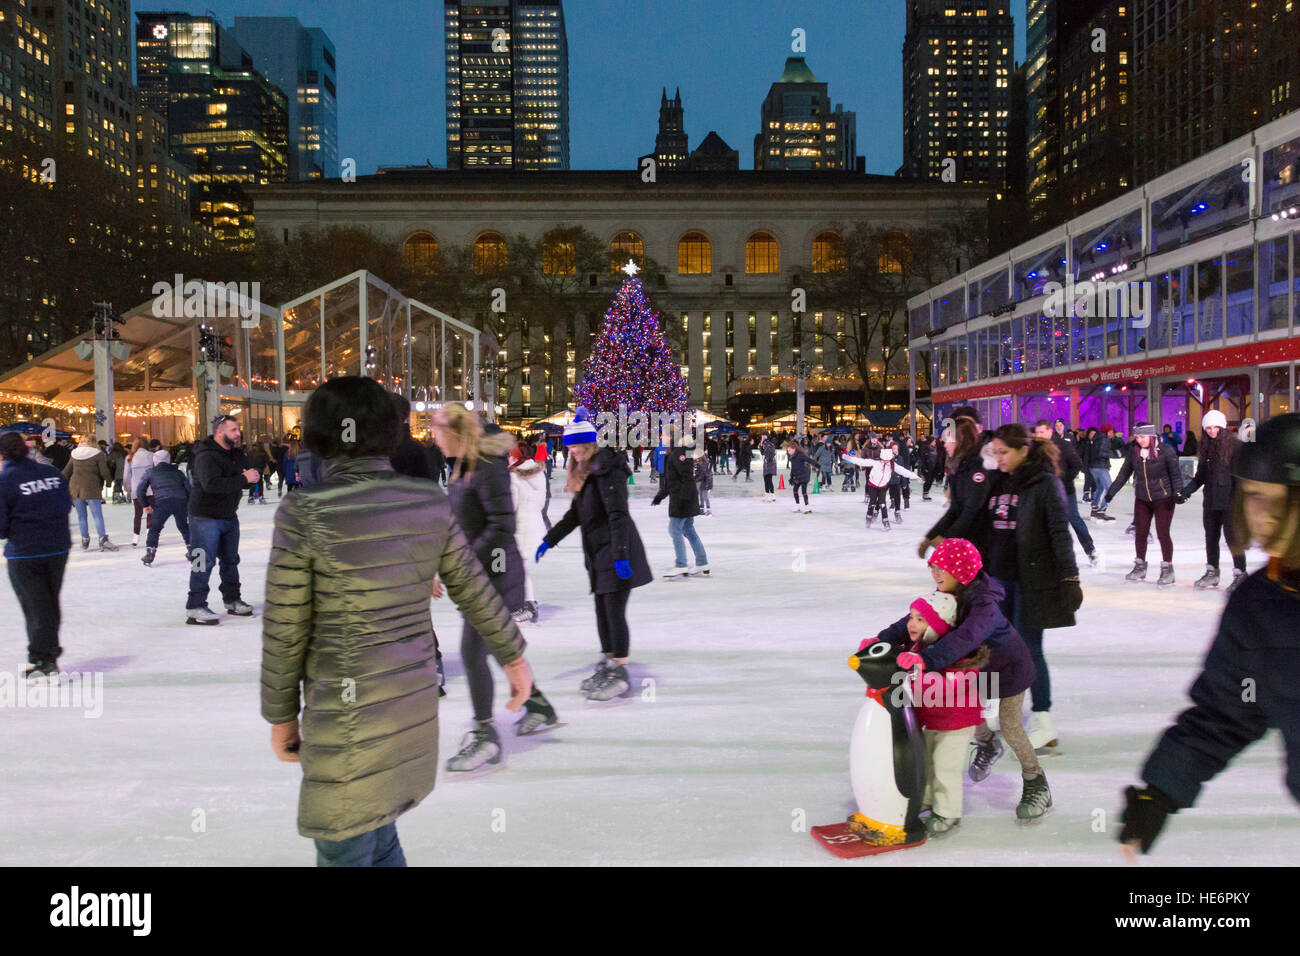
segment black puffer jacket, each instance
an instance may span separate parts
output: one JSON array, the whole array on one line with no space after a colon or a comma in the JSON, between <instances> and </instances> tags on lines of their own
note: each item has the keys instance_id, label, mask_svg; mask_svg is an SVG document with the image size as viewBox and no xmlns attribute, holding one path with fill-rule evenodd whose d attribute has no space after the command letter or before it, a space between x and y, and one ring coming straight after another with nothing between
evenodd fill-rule
<instances>
[{"instance_id":1,"label":"black puffer jacket","mask_svg":"<svg viewBox=\"0 0 1300 956\"><path fill-rule=\"evenodd\" d=\"M1110 463L1114 456L1112 450L1111 440L1103 433L1099 433L1087 444L1087 454L1083 458L1084 466L1090 469L1095 468L1109 469Z\"/></svg>"},{"instance_id":2,"label":"black puffer jacket","mask_svg":"<svg viewBox=\"0 0 1300 956\"><path fill-rule=\"evenodd\" d=\"M1206 511L1227 510L1231 507L1235 481L1232 475L1242 444L1233 436L1225 436L1222 432L1217 439L1205 438L1199 457L1197 470L1194 477L1183 489L1183 497L1188 498L1198 490L1204 488L1203 506ZM1228 447L1226 463L1221 463L1218 457L1224 453L1221 444L1226 439L1231 443Z\"/></svg>"},{"instance_id":3,"label":"black puffer jacket","mask_svg":"<svg viewBox=\"0 0 1300 956\"><path fill-rule=\"evenodd\" d=\"M235 517L246 482L242 471L250 467L246 456L240 448L225 449L210 436L195 444L190 472L193 488L187 512L191 516L226 519Z\"/></svg>"},{"instance_id":4,"label":"black puffer jacket","mask_svg":"<svg viewBox=\"0 0 1300 956\"><path fill-rule=\"evenodd\" d=\"M472 472L458 477L448 483L447 492L454 518L496 589L510 609L521 607L524 601L524 570L515 539L515 517L506 454L515 444L508 432L484 436L480 441L478 459ZM459 467L453 469L453 477L458 476Z\"/></svg>"},{"instance_id":5,"label":"black puffer jacket","mask_svg":"<svg viewBox=\"0 0 1300 956\"><path fill-rule=\"evenodd\" d=\"M652 583L653 576L638 532L628 510L627 481L631 472L622 454L607 446L599 450L592 460L588 476L563 518L553 526L544 539L549 546L555 546L576 528L580 528L585 562L592 590L595 594L607 594ZM621 560L629 561L633 576L625 580L618 577L614 565Z\"/></svg>"},{"instance_id":6,"label":"black puffer jacket","mask_svg":"<svg viewBox=\"0 0 1300 956\"><path fill-rule=\"evenodd\" d=\"M1052 437L1052 441L1058 451L1063 482L1067 491L1073 490L1077 478L1084 466L1079 452L1074 442L1066 440L1054 433Z\"/></svg>"},{"instance_id":7,"label":"black puffer jacket","mask_svg":"<svg viewBox=\"0 0 1300 956\"><path fill-rule=\"evenodd\" d=\"M691 450L678 447L670 447L665 457L664 480L651 504L658 505L665 497L669 497L669 517L674 518L686 518L701 515L698 490L695 478L695 462Z\"/></svg>"},{"instance_id":8,"label":"black puffer jacket","mask_svg":"<svg viewBox=\"0 0 1300 956\"><path fill-rule=\"evenodd\" d=\"M984 470L981 452L975 449L958 463L950 481L951 500L948 508L926 537L963 538L971 541L982 556L987 554L989 535L987 504L993 477L997 472Z\"/></svg>"},{"instance_id":9,"label":"black puffer jacket","mask_svg":"<svg viewBox=\"0 0 1300 956\"><path fill-rule=\"evenodd\" d=\"M189 498L190 488L190 480L181 473L177 465L169 462L155 464L142 484L140 492L141 496L152 495L156 505L166 500L185 502Z\"/></svg>"},{"instance_id":10,"label":"black puffer jacket","mask_svg":"<svg viewBox=\"0 0 1300 956\"><path fill-rule=\"evenodd\" d=\"M1183 478L1177 454L1172 446L1154 439L1150 451L1157 452L1153 458L1143 458L1141 454L1142 449L1134 442L1130 447L1124 463L1107 492L1106 501L1110 502L1127 482L1131 475L1134 479L1136 498L1149 503L1155 503L1173 498L1182 493Z\"/></svg>"},{"instance_id":11,"label":"black puffer jacket","mask_svg":"<svg viewBox=\"0 0 1300 956\"><path fill-rule=\"evenodd\" d=\"M1059 478L1047 470L1026 464L1010 474L997 472L992 482L994 496L1010 493L1018 495L1015 535L1017 580L1021 588L1021 623L1030 627L1053 628L1071 627L1075 625L1074 613L1067 608L1061 584L1066 577L1078 578L1078 572L1066 509L1064 490Z\"/></svg>"},{"instance_id":12,"label":"black puffer jacket","mask_svg":"<svg viewBox=\"0 0 1300 956\"><path fill-rule=\"evenodd\" d=\"M796 448L795 452L789 456L790 474L791 483L801 483L810 481L811 468L817 463L801 448Z\"/></svg>"}]
</instances>

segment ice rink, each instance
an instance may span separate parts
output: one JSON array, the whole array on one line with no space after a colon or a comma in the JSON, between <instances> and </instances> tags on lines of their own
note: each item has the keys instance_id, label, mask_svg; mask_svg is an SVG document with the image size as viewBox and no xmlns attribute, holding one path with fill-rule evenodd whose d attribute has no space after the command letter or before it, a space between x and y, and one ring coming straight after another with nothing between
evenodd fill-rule
<instances>
[{"instance_id":1,"label":"ice rink","mask_svg":"<svg viewBox=\"0 0 1300 956\"><path fill-rule=\"evenodd\" d=\"M1176 587L1157 592L1159 545L1153 541L1148 584L1125 583L1133 556L1130 486L1111 507L1118 520L1093 529L1106 562L1091 570L1078 547L1085 600L1075 628L1046 633L1061 754L1043 760L1055 808L1038 826L1018 827L1019 767L1009 751L984 783L966 783L963 825L952 837L911 850L852 862L835 859L807 834L808 826L841 821L853 808L848 778L848 734L863 697L862 682L845 664L858 642L904 614L912 599L933 589L916 544L944 506L941 497L923 504L917 486L901 527L864 530L862 492L815 494L812 514L793 514L788 491L763 504L758 470L752 483L716 476L713 515L695 520L713 567L712 577L656 582L635 592L629 605L635 697L619 706L591 707L577 691L599 654L577 532L534 566L541 622L526 628L529 662L567 726L524 741L514 737L499 669L497 722L506 748L506 769L473 780L440 776L433 795L397 822L410 865L722 864L880 866L1005 865L1122 866L1112 831L1121 797L1157 736L1180 709L1216 627L1225 596L1191 588L1204 567L1200 496L1176 512ZM275 760L259 709L258 676L265 567L276 500L264 506L241 504L243 596L260 615L204 628L183 624L188 568L179 534L169 525L154 567L144 567L131 543L129 506L105 506L117 554L73 550L63 591L62 670L104 673L103 715L53 708L0 710L0 865L312 865L315 851L294 826L301 768ZM1300 842L1300 812L1283 787L1280 738L1272 731L1207 787L1196 809L1173 817L1146 865L1293 865ZM458 654L460 617L445 598L432 606L449 676L440 722L442 758L454 752L470 716ZM673 565L666 506L650 508L654 487L643 468L632 490L632 512L657 574ZM26 658L21 613L6 582L0 588L5 657L0 670L19 674ZM552 522L567 508L562 471L556 471Z\"/></svg>"}]
</instances>

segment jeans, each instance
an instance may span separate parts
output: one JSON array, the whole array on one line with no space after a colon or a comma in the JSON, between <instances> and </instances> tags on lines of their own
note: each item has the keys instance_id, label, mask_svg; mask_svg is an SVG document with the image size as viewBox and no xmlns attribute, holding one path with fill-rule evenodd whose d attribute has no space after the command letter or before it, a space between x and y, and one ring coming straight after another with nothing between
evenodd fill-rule
<instances>
[{"instance_id":1,"label":"jeans","mask_svg":"<svg viewBox=\"0 0 1300 956\"><path fill-rule=\"evenodd\" d=\"M1027 626L1021 619L1023 605L1021 589L1017 581L997 578L1004 589L1004 597L1000 605L1003 614L1021 636L1028 648L1037 673L1030 690L1032 698L1032 712L1045 712L1051 710L1051 697L1050 678L1043 650L1043 628Z\"/></svg>"},{"instance_id":2,"label":"jeans","mask_svg":"<svg viewBox=\"0 0 1300 956\"><path fill-rule=\"evenodd\" d=\"M28 662L34 664L43 662L56 663L62 651L58 640L61 618L59 595L68 558L67 552L30 558L12 558L7 560L9 578L25 618L28 641Z\"/></svg>"},{"instance_id":3,"label":"jeans","mask_svg":"<svg viewBox=\"0 0 1300 956\"><path fill-rule=\"evenodd\" d=\"M73 504L77 514L80 536L84 539L89 537L88 528L87 509L93 517L99 538L105 537L106 533L102 509L102 499L73 499Z\"/></svg>"},{"instance_id":4,"label":"jeans","mask_svg":"<svg viewBox=\"0 0 1300 956\"><path fill-rule=\"evenodd\" d=\"M240 599L240 583L238 570L239 518L221 519L189 515L191 570L186 610L206 607L211 573L215 563L220 565L220 592L224 601L229 604ZM195 568L195 557L202 555Z\"/></svg>"},{"instance_id":5,"label":"jeans","mask_svg":"<svg viewBox=\"0 0 1300 956\"><path fill-rule=\"evenodd\" d=\"M1091 555L1095 550L1095 545L1085 522L1080 515L1078 507L1077 494L1073 486L1066 488L1065 498L1067 518L1086 554Z\"/></svg>"},{"instance_id":6,"label":"jeans","mask_svg":"<svg viewBox=\"0 0 1300 956\"><path fill-rule=\"evenodd\" d=\"M394 823L389 823L375 830L339 841L315 839L318 867L405 867L406 863Z\"/></svg>"},{"instance_id":7,"label":"jeans","mask_svg":"<svg viewBox=\"0 0 1300 956\"><path fill-rule=\"evenodd\" d=\"M147 548L157 548L159 541L160 533L168 518L174 518L177 527L188 549L190 540L187 507L187 501L183 499L164 499L154 504L154 510L151 516L146 542Z\"/></svg>"},{"instance_id":8,"label":"jeans","mask_svg":"<svg viewBox=\"0 0 1300 956\"><path fill-rule=\"evenodd\" d=\"M1104 512L1107 507L1105 496L1111 484L1111 477L1109 467L1095 467L1088 470L1092 476L1095 486L1093 497L1093 503L1095 510Z\"/></svg>"},{"instance_id":9,"label":"jeans","mask_svg":"<svg viewBox=\"0 0 1300 956\"><path fill-rule=\"evenodd\" d=\"M685 542L689 541L693 550L696 566L707 565L707 555L703 545L694 528L693 517L679 518L669 518L669 532L673 543L675 555L675 567L684 569L687 565Z\"/></svg>"}]
</instances>

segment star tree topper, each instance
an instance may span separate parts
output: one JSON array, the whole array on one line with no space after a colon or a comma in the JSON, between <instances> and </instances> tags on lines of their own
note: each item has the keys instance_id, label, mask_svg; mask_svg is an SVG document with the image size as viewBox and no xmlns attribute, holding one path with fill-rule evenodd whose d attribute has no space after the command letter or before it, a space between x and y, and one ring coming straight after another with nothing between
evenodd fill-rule
<instances>
[{"instance_id":1,"label":"star tree topper","mask_svg":"<svg viewBox=\"0 0 1300 956\"><path fill-rule=\"evenodd\" d=\"M635 276L640 271L633 260L629 259L627 263L620 269L630 277Z\"/></svg>"}]
</instances>

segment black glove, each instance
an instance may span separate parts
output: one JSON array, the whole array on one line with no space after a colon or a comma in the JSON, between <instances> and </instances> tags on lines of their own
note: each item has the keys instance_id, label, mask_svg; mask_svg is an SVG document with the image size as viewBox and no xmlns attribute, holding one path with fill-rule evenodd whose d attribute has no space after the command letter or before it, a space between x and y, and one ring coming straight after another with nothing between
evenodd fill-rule
<instances>
[{"instance_id":1,"label":"black glove","mask_svg":"<svg viewBox=\"0 0 1300 956\"><path fill-rule=\"evenodd\" d=\"M1164 793L1152 786L1139 791L1134 785L1125 789L1126 807L1121 816L1122 826L1118 841L1125 844L1139 839L1141 853L1148 853L1162 829L1168 814L1178 812L1176 808Z\"/></svg>"},{"instance_id":2,"label":"black glove","mask_svg":"<svg viewBox=\"0 0 1300 956\"><path fill-rule=\"evenodd\" d=\"M1067 609L1072 613L1078 610L1081 606L1083 602L1083 594L1080 584L1077 580L1075 581L1063 581L1061 587L1061 594L1064 599Z\"/></svg>"},{"instance_id":3,"label":"black glove","mask_svg":"<svg viewBox=\"0 0 1300 956\"><path fill-rule=\"evenodd\" d=\"M1188 500L1185 494L1181 494L1175 495L1175 503L1178 505L1182 505L1186 504Z\"/></svg>"},{"instance_id":4,"label":"black glove","mask_svg":"<svg viewBox=\"0 0 1300 956\"><path fill-rule=\"evenodd\" d=\"M656 506L661 503L662 499L657 497L651 501L652 506Z\"/></svg>"}]
</instances>

